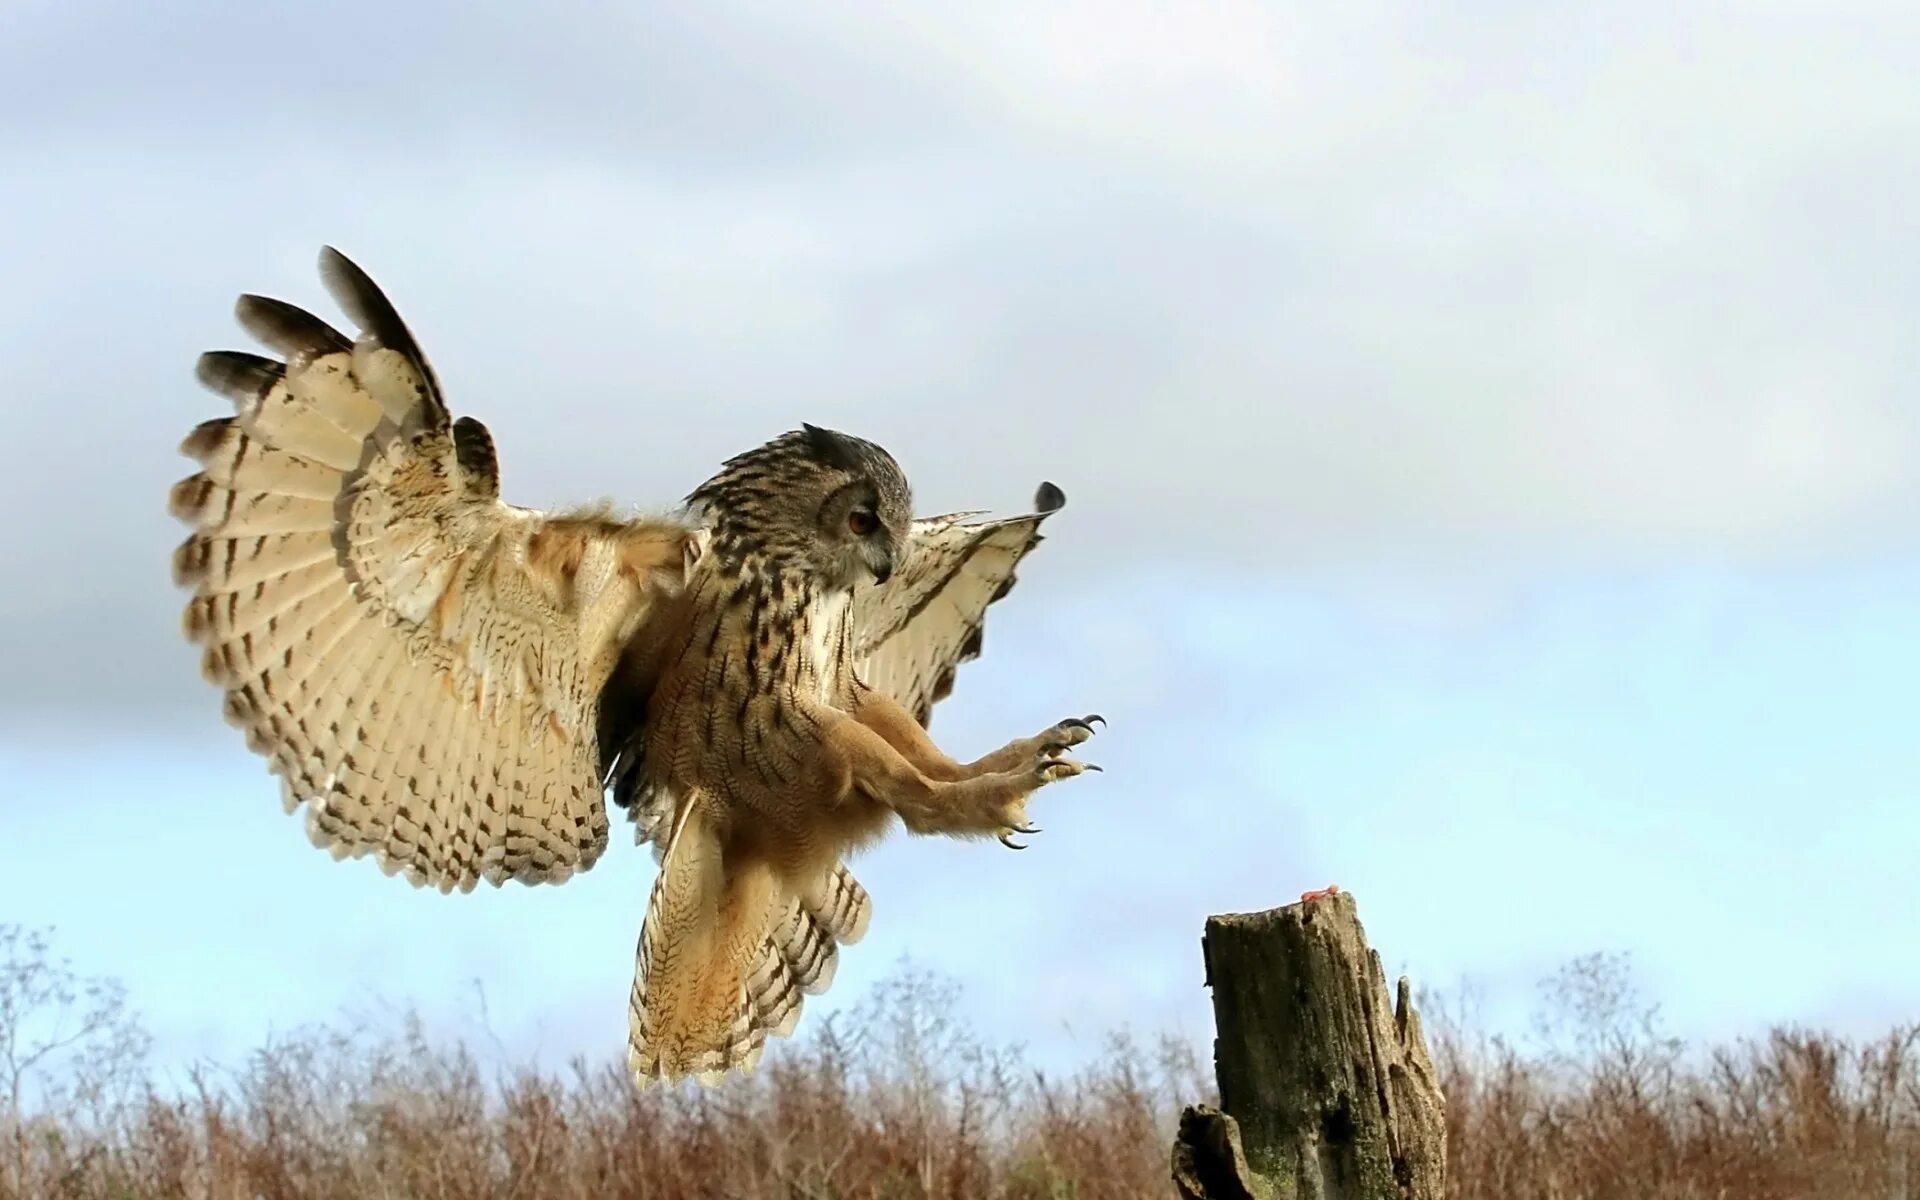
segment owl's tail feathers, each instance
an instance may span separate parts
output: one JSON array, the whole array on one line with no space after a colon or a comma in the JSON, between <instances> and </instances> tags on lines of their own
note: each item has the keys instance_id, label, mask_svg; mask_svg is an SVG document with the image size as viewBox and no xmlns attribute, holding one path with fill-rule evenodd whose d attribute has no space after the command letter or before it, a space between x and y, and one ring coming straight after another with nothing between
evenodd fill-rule
<instances>
[{"instance_id":1,"label":"owl's tail feathers","mask_svg":"<svg viewBox=\"0 0 1920 1200\"><path fill-rule=\"evenodd\" d=\"M864 890L841 865L807 899L792 895L764 864L723 867L719 846L696 815L677 829L655 884L641 938L630 1006L629 1066L640 1085L692 1076L711 1086L733 1071L750 1071L758 1062L768 1036L788 1036L798 1023L804 995L825 991L837 966L837 945L863 933L871 906Z\"/></svg>"},{"instance_id":2,"label":"owl's tail feathers","mask_svg":"<svg viewBox=\"0 0 1920 1200\"><path fill-rule=\"evenodd\" d=\"M871 899L843 862L835 866L821 881L819 886L800 898L800 905L815 924L832 938L828 943L830 955L833 943L854 944L864 936L871 918ZM824 990L826 985L823 981L814 991Z\"/></svg>"}]
</instances>

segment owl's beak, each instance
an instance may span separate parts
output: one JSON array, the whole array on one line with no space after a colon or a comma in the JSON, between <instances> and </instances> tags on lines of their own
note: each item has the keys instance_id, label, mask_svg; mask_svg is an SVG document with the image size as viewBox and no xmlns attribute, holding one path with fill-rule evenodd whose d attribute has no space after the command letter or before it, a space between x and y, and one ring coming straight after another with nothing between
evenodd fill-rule
<instances>
[{"instance_id":1,"label":"owl's beak","mask_svg":"<svg viewBox=\"0 0 1920 1200\"><path fill-rule=\"evenodd\" d=\"M894 571L895 561L891 550L885 552L875 561L870 565L876 585L886 583Z\"/></svg>"}]
</instances>

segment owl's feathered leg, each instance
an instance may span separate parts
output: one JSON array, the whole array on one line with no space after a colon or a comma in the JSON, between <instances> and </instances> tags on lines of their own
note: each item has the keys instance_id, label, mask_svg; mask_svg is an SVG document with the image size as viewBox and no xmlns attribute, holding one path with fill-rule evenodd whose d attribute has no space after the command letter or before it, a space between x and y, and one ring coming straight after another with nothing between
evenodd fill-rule
<instances>
[{"instance_id":1,"label":"owl's feathered leg","mask_svg":"<svg viewBox=\"0 0 1920 1200\"><path fill-rule=\"evenodd\" d=\"M1012 769L984 772L957 779L932 778L905 754L867 724L837 711L822 709L812 714L825 733L822 745L843 793L860 792L897 813L912 832L962 836L999 835L1035 832L1027 823L1025 806L1032 793L1047 784L1098 768L1041 747L1032 759Z\"/></svg>"},{"instance_id":2,"label":"owl's feathered leg","mask_svg":"<svg viewBox=\"0 0 1920 1200\"><path fill-rule=\"evenodd\" d=\"M956 781L975 773L970 764L963 764L944 753L908 711L889 695L861 685L856 691L856 698L851 713L854 719L875 733L926 777L933 780Z\"/></svg>"},{"instance_id":3,"label":"owl's feathered leg","mask_svg":"<svg viewBox=\"0 0 1920 1200\"><path fill-rule=\"evenodd\" d=\"M1042 758L1056 758L1089 739L1095 731L1093 725L1106 723L1098 714L1064 719L1033 737L1018 739L972 763L960 763L943 752L932 740L922 725L899 703L883 693L863 686L857 690L852 716L881 737L930 780L957 781L983 775L1017 771Z\"/></svg>"}]
</instances>

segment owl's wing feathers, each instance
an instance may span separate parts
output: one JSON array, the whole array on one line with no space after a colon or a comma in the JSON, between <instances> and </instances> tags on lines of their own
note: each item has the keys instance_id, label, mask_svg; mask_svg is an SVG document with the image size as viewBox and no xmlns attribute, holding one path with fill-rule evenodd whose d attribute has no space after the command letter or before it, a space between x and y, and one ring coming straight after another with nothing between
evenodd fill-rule
<instances>
[{"instance_id":1,"label":"owl's wing feathers","mask_svg":"<svg viewBox=\"0 0 1920 1200\"><path fill-rule=\"evenodd\" d=\"M971 521L971 512L915 520L906 553L887 584L863 586L856 595L853 616L856 660L863 681L897 700L925 726L935 703L949 695L958 665L979 655L985 611L1013 587L1017 563L1043 539L1038 526L1065 503L1064 493L1048 482L1038 489L1032 514L994 521Z\"/></svg>"},{"instance_id":2,"label":"owl's wing feathers","mask_svg":"<svg viewBox=\"0 0 1920 1200\"><path fill-rule=\"evenodd\" d=\"M173 488L170 508L194 529L174 557L175 578L195 591L183 618L188 637L205 647L203 673L226 691L226 714L281 778L288 811L304 802L309 836L339 857L370 855L415 883L468 890L479 880L557 881L592 864L607 842L595 732L597 696L625 644L658 598L682 586L693 544L684 524L586 514L555 516L502 504L492 439L476 420L451 421L433 373L392 306L359 268L329 248L321 257L328 288L363 331L352 341L304 311L272 299L241 297L239 321L286 361L220 351L201 358L200 380L234 400L237 416L202 423L181 447L202 469Z\"/></svg>"}]
</instances>

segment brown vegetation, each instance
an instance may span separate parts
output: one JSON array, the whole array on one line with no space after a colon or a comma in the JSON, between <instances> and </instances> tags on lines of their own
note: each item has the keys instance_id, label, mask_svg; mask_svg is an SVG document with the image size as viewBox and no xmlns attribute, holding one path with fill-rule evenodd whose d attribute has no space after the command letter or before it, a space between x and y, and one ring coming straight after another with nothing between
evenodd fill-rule
<instances>
[{"instance_id":1,"label":"brown vegetation","mask_svg":"<svg viewBox=\"0 0 1920 1200\"><path fill-rule=\"evenodd\" d=\"M528 1068L494 1073L462 1044L435 1041L413 1020L383 1034L325 1028L274 1043L231 1070L200 1069L185 1087L159 1088L144 1071L139 1031L113 987L78 979L26 933L0 928L0 1197L501 1197L761 1198L990 1197L1075 1200L1168 1196L1167 1149L1178 1106L1211 1092L1190 1049L1170 1040L1151 1052L1121 1037L1104 1060L1067 1079L1027 1068L1017 1052L984 1047L953 1022L952 987L910 970L881 986L859 1012L820 1022L753 1075L722 1088L633 1089L618 1066L578 1064L559 1074ZM1920 1029L1903 1029L1866 1044L1790 1030L1725 1048L1692 1052L1659 1034L1653 1013L1636 1003L1619 959L1579 961L1548 988L1550 1019L1525 1053L1425 1004L1449 1099L1451 1192L1465 1200L1920 1199Z\"/></svg>"},{"instance_id":2,"label":"brown vegetation","mask_svg":"<svg viewBox=\"0 0 1920 1200\"><path fill-rule=\"evenodd\" d=\"M1851 1040L1803 1029L1777 1028L1763 1037L1695 1051L1660 1033L1656 1011L1636 998L1623 958L1591 955L1572 964L1545 986L1540 1035L1526 1054L1505 1041L1475 1035L1465 1022L1424 1014L1448 1101L1449 1193L1465 1200L1908 1200L1920 1200L1920 1025L1901 1026L1874 1040Z\"/></svg>"}]
</instances>

